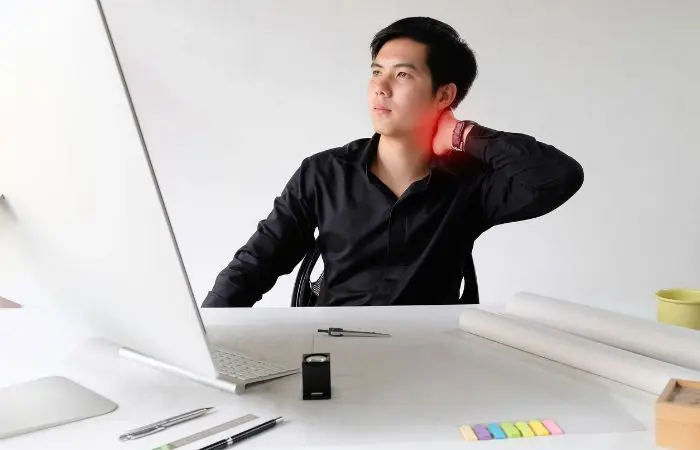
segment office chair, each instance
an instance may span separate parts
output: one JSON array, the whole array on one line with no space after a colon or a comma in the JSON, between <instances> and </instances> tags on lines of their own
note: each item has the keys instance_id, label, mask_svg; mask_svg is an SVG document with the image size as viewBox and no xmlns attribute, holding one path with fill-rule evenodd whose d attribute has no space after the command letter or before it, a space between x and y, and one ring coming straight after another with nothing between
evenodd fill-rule
<instances>
[{"instance_id":1,"label":"office chair","mask_svg":"<svg viewBox=\"0 0 700 450\"><path fill-rule=\"evenodd\" d=\"M317 303L323 278L323 271L316 281L311 281L312 272L320 255L320 250L316 244L314 247L303 259L298 272L293 290L291 304L292 307L304 307L315 306Z\"/></svg>"}]
</instances>

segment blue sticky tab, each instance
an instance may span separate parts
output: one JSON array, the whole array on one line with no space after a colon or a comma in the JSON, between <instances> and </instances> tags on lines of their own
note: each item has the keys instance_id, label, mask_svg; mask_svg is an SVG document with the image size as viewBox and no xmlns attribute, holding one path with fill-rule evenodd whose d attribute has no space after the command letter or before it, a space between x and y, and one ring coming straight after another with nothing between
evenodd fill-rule
<instances>
[{"instance_id":1,"label":"blue sticky tab","mask_svg":"<svg viewBox=\"0 0 700 450\"><path fill-rule=\"evenodd\" d=\"M506 435L498 423L492 423L487 426L489 431L493 436L494 439L506 439Z\"/></svg>"}]
</instances>

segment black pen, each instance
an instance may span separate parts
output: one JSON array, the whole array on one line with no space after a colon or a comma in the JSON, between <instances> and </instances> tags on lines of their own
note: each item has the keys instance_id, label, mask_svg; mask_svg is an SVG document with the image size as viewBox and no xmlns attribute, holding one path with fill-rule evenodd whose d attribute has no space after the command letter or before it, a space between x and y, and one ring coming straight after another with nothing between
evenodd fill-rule
<instances>
[{"instance_id":1,"label":"black pen","mask_svg":"<svg viewBox=\"0 0 700 450\"><path fill-rule=\"evenodd\" d=\"M282 416L277 418L270 420L255 427L214 443L200 449L201 450L221 450L239 442L273 427L283 420Z\"/></svg>"}]
</instances>

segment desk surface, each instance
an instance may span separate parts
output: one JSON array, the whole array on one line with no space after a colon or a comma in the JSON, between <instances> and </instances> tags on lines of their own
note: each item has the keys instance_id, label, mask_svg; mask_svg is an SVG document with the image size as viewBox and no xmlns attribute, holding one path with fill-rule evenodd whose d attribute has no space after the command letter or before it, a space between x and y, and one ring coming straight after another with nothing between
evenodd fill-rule
<instances>
[{"instance_id":1,"label":"desk surface","mask_svg":"<svg viewBox=\"0 0 700 450\"><path fill-rule=\"evenodd\" d=\"M0 441L0 449L149 449L245 414L254 413L263 420L282 414L288 422L235 448L260 448L415 449L455 449L470 445L493 448L643 449L656 448L653 444L653 396L570 368L487 341L457 331L458 316L465 306L413 307L333 308L270 308L201 310L209 336L215 344L237 348L263 357L298 363L302 354L312 351L331 351L334 399L310 402L301 400L299 374L256 385L240 396L218 391L117 357L115 346L80 332L26 308L0 311L0 386L48 375L64 375L118 402L119 409L104 416ZM557 392L563 395L558 404L542 402L553 411L568 411L568 420L590 422L591 402L600 400L608 411L618 407L640 431L618 432L614 430L575 432L563 436L469 443L462 441L458 432L460 407L465 409L464 424L479 415L469 407L478 403L487 415L489 406L504 413L527 410L526 402L511 405L500 398L490 403L482 398L494 384L506 385L516 378L534 384L544 396ZM127 444L117 440L117 435L128 429L201 406L217 406L216 413ZM394 336L385 340L334 338L316 335L315 329L329 326L386 331ZM482 379L486 376L493 379L485 389L464 390L463 379ZM471 367L464 359L477 355L475 348L494 354ZM463 400L459 395L471 396L473 402ZM182 449L199 449L200 443Z\"/></svg>"}]
</instances>

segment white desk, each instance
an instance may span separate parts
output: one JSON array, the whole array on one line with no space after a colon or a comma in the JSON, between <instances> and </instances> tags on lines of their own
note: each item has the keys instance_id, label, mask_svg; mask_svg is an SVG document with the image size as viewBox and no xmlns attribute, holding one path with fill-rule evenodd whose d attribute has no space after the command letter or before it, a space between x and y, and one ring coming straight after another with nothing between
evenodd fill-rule
<instances>
[{"instance_id":1,"label":"white desk","mask_svg":"<svg viewBox=\"0 0 700 450\"><path fill-rule=\"evenodd\" d=\"M221 392L119 358L110 343L83 340L89 336L71 332L29 309L0 310L0 386L48 375L65 375L119 403L119 408L111 414L1 441L0 449L148 449L251 412L265 419L283 414L287 422L233 448L250 449L328 448L345 449L438 449L493 448L642 449L656 448L653 444L653 396L487 341L478 347L494 352L494 367L474 367L475 371L493 370L494 384L519 374L498 373L494 368L505 357L515 357L522 368L531 367L554 378L566 376L581 387L582 396L592 387L607 395L646 427L645 431L572 434L561 436L464 443L453 419L440 422L441 415L453 418L455 407L444 400L468 374L455 373L452 367L469 367L454 359L478 337L453 335L462 306L439 307L295 308L214 309L201 311L212 341L233 346L271 358L298 362L303 352L331 350L334 396L333 400L301 401L299 375L256 385L240 396ZM216 413L127 444L117 440L118 434L130 428L201 406L217 406ZM390 332L393 336L384 340L333 338L315 335L316 327L339 326ZM186 450L200 448L201 442L182 448ZM539 384L546 386L549 381L544 375ZM376 398L375 406L366 407ZM419 419L427 411L427 419ZM405 376L395 376L398 370Z\"/></svg>"}]
</instances>

